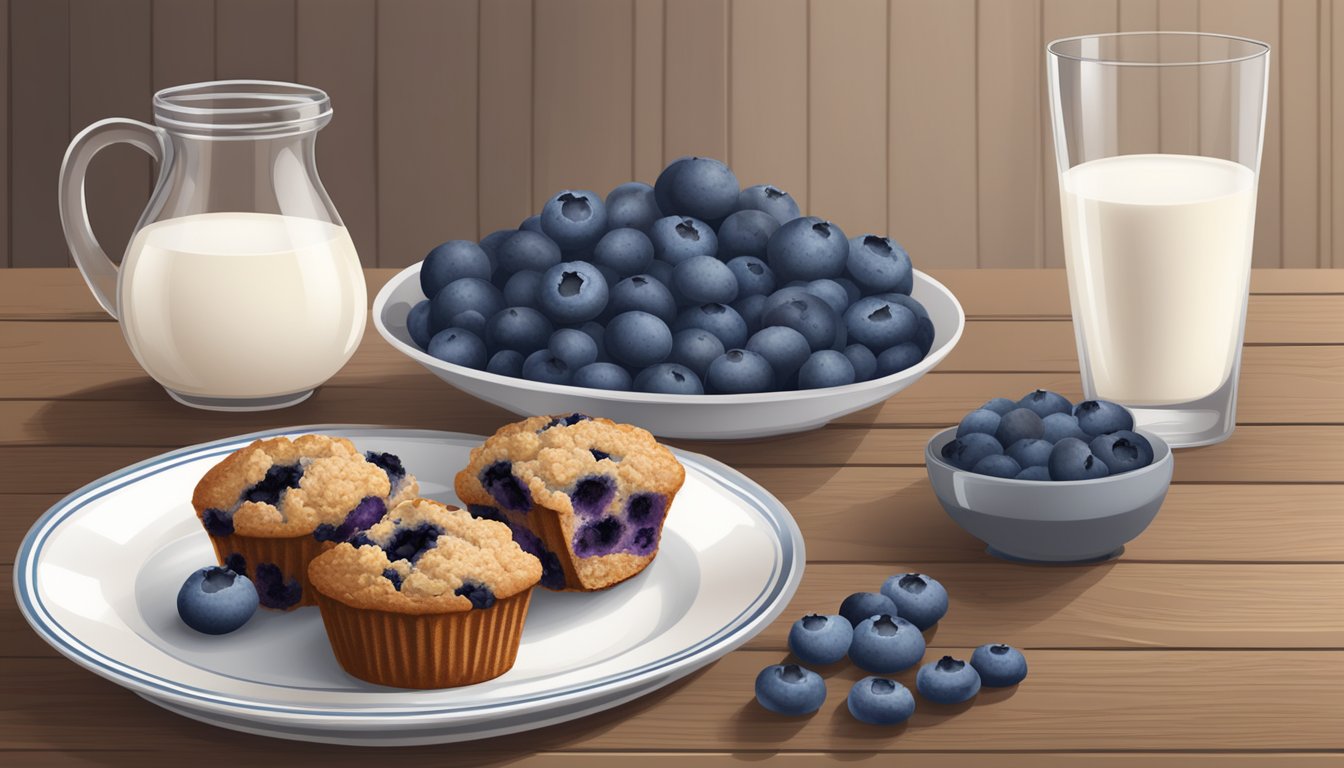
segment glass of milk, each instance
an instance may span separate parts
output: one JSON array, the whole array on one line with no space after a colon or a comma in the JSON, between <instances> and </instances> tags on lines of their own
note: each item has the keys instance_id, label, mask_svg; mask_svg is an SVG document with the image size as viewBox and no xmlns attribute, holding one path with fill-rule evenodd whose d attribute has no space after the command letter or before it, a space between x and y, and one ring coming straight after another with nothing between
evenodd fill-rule
<instances>
[{"instance_id":1,"label":"glass of milk","mask_svg":"<svg viewBox=\"0 0 1344 768\"><path fill-rule=\"evenodd\" d=\"M316 133L332 119L329 96L315 88L289 83L235 80L177 86L158 92L153 100L155 126L121 117L98 121L74 137L61 170L59 193L61 218L69 248L93 294L119 324L136 361L179 403L210 410L262 410L300 403L344 365L358 346L366 324L367 296L359 259L350 237L318 177L315 155ZM89 225L83 189L88 163L99 150L115 143L129 143L149 153L158 163L157 184L118 267L103 251Z\"/></svg>"},{"instance_id":2,"label":"glass of milk","mask_svg":"<svg viewBox=\"0 0 1344 768\"><path fill-rule=\"evenodd\" d=\"M1047 67L1070 299L1085 396L1121 402L1134 410L1139 424L1177 447L1211 444L1226 439L1232 432L1253 246L1256 197L1267 97L1269 46L1259 41L1222 35L1179 32L1145 32L1085 36L1056 40L1047 46Z\"/></svg>"}]
</instances>

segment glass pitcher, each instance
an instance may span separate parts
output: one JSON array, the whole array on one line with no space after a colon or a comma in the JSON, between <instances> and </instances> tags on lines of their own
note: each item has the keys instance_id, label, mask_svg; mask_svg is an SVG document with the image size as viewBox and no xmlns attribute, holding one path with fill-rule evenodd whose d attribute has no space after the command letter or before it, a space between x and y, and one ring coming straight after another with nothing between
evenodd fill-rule
<instances>
[{"instance_id":1,"label":"glass pitcher","mask_svg":"<svg viewBox=\"0 0 1344 768\"><path fill-rule=\"evenodd\" d=\"M332 119L329 96L317 88L281 82L234 80L184 85L161 90L153 97L154 125L117 117L93 123L74 138L64 158L59 185L60 217L73 258L101 306L117 320L136 360L178 403L214 410L264 410L300 403L344 365L360 342L366 323L368 298L356 249L318 177L315 155L316 133ZM88 222L83 182L89 162L100 149L119 142L133 144L158 162L157 184L118 267L101 248Z\"/></svg>"}]
</instances>

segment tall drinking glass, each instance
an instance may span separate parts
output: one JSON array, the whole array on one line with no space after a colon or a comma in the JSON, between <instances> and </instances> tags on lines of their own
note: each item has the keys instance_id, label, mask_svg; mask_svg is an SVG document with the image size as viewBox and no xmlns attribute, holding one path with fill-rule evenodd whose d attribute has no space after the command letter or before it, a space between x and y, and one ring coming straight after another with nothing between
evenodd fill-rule
<instances>
[{"instance_id":1,"label":"tall drinking glass","mask_svg":"<svg viewBox=\"0 0 1344 768\"><path fill-rule=\"evenodd\" d=\"M1047 45L1047 67L1070 299L1085 396L1121 402L1133 409L1139 424L1177 447L1211 444L1226 439L1232 432L1248 290L1268 80L1269 46L1258 41L1222 35L1174 32L1143 32L1085 36L1057 40Z\"/></svg>"}]
</instances>

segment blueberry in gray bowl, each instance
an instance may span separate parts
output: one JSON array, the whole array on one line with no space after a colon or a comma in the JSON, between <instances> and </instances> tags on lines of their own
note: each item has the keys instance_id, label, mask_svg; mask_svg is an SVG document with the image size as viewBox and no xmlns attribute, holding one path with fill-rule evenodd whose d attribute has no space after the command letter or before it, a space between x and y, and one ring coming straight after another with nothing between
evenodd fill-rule
<instances>
[{"instance_id":1,"label":"blueberry in gray bowl","mask_svg":"<svg viewBox=\"0 0 1344 768\"><path fill-rule=\"evenodd\" d=\"M461 328L446 328L432 336L427 349L429 355L446 362L478 370L484 370L488 361L486 345L476 334Z\"/></svg>"},{"instance_id":2,"label":"blueberry in gray bowl","mask_svg":"<svg viewBox=\"0 0 1344 768\"><path fill-rule=\"evenodd\" d=\"M796 202L788 192L771 185L762 184L746 188L737 195L735 210L758 210L771 214L781 225L801 216L800 210Z\"/></svg>"},{"instance_id":3,"label":"blueberry in gray bowl","mask_svg":"<svg viewBox=\"0 0 1344 768\"><path fill-rule=\"evenodd\" d=\"M1097 436L1090 442L1089 447L1092 453L1105 463L1111 474L1118 474L1141 468L1152 463L1154 456L1154 452L1150 442L1142 436L1129 430L1120 430L1115 432Z\"/></svg>"},{"instance_id":4,"label":"blueberry in gray bowl","mask_svg":"<svg viewBox=\"0 0 1344 768\"><path fill-rule=\"evenodd\" d=\"M1055 444L1048 465L1051 479L1055 481L1068 481L1089 480L1105 477L1111 474L1109 468L1100 458L1093 454L1088 444L1075 438L1066 438Z\"/></svg>"},{"instance_id":5,"label":"blueberry in gray bowl","mask_svg":"<svg viewBox=\"0 0 1344 768\"><path fill-rule=\"evenodd\" d=\"M549 199L542 209L540 223L543 232L563 250L578 250L592 248L607 230L607 217L605 204L601 197L588 190L564 190Z\"/></svg>"},{"instance_id":6,"label":"blueberry in gray bowl","mask_svg":"<svg viewBox=\"0 0 1344 768\"><path fill-rule=\"evenodd\" d=\"M908 295L913 288L913 270L911 261L904 248L890 238L869 234L850 238L847 270L865 295L877 294L892 291Z\"/></svg>"},{"instance_id":7,"label":"blueberry in gray bowl","mask_svg":"<svg viewBox=\"0 0 1344 768\"><path fill-rule=\"evenodd\" d=\"M1056 443L1067 437L1071 437L1090 442L1090 436L1079 427L1078 419L1070 413L1054 413L1042 418L1043 434L1041 439L1051 443Z\"/></svg>"},{"instance_id":8,"label":"blueberry in gray bowl","mask_svg":"<svg viewBox=\"0 0 1344 768\"><path fill-rule=\"evenodd\" d=\"M609 296L609 290L606 280L598 269L588 262L572 261L555 265L544 273L538 291L538 307L554 322L564 324L585 322L598 317L606 307Z\"/></svg>"},{"instance_id":9,"label":"blueberry in gray bowl","mask_svg":"<svg viewBox=\"0 0 1344 768\"><path fill-rule=\"evenodd\" d=\"M622 228L631 228L645 232L656 220L664 215L658 207L653 186L640 182L626 182L610 190L605 200L608 228L612 231Z\"/></svg>"},{"instance_id":10,"label":"blueberry in gray bowl","mask_svg":"<svg viewBox=\"0 0 1344 768\"><path fill-rule=\"evenodd\" d=\"M1004 454L995 454L984 457L972 467L971 471L976 474L1002 478L1014 478L1022 471L1022 466L1013 458Z\"/></svg>"},{"instance_id":11,"label":"blueberry in gray bowl","mask_svg":"<svg viewBox=\"0 0 1344 768\"><path fill-rule=\"evenodd\" d=\"M605 315L611 317L629 311L641 311L654 315L669 325L674 322L677 316L677 303L668 287L659 279L649 274L640 274L623 279L611 287Z\"/></svg>"},{"instance_id":12,"label":"blueberry in gray bowl","mask_svg":"<svg viewBox=\"0 0 1344 768\"><path fill-rule=\"evenodd\" d=\"M667 360L690 369L703 381L711 363L726 351L722 343L717 337L705 330L690 328L674 333L672 350Z\"/></svg>"},{"instance_id":13,"label":"blueberry in gray bowl","mask_svg":"<svg viewBox=\"0 0 1344 768\"><path fill-rule=\"evenodd\" d=\"M704 394L703 384L695 372L685 366L672 363L661 363L645 369L636 376L634 382L634 391L658 394L696 395Z\"/></svg>"},{"instance_id":14,"label":"blueberry in gray bowl","mask_svg":"<svg viewBox=\"0 0 1344 768\"><path fill-rule=\"evenodd\" d=\"M995 433L995 437L1002 446L1010 446L1020 440L1029 439L1041 439L1044 433L1044 429L1041 417L1032 410L1020 407L1012 410L1002 416L998 427Z\"/></svg>"},{"instance_id":15,"label":"blueberry in gray bowl","mask_svg":"<svg viewBox=\"0 0 1344 768\"><path fill-rule=\"evenodd\" d=\"M1074 409L1073 414L1078 420L1080 428L1091 437L1120 430L1133 430L1134 424L1132 414L1121 405L1106 400L1089 400L1079 403Z\"/></svg>"},{"instance_id":16,"label":"blueberry in gray bowl","mask_svg":"<svg viewBox=\"0 0 1344 768\"><path fill-rule=\"evenodd\" d=\"M779 279L784 281L799 280L807 281L819 278L835 278L843 275L850 250L848 238L837 224L817 217L808 216L795 219L784 224L771 236L767 246L767 261Z\"/></svg>"},{"instance_id":17,"label":"blueberry in gray bowl","mask_svg":"<svg viewBox=\"0 0 1344 768\"><path fill-rule=\"evenodd\" d=\"M756 393L770 391L774 385L774 373L768 361L757 353L743 349L730 349L711 363L707 371L705 383L708 391L715 394L735 394Z\"/></svg>"},{"instance_id":18,"label":"blueberry in gray bowl","mask_svg":"<svg viewBox=\"0 0 1344 768\"><path fill-rule=\"evenodd\" d=\"M574 372L571 383L576 386L613 391L631 391L633 387L631 376L623 367L609 362L596 362L585 366Z\"/></svg>"},{"instance_id":19,"label":"blueberry in gray bowl","mask_svg":"<svg viewBox=\"0 0 1344 768\"><path fill-rule=\"evenodd\" d=\"M976 432L959 437L943 446L941 453L943 459L958 469L969 471L982 459L990 455L1003 453L1003 449L1000 443L992 436Z\"/></svg>"},{"instance_id":20,"label":"blueberry in gray bowl","mask_svg":"<svg viewBox=\"0 0 1344 768\"><path fill-rule=\"evenodd\" d=\"M1035 466L1047 467L1053 448L1053 443L1044 439L1024 439L1016 442L1006 448L1005 453L1015 461L1023 468Z\"/></svg>"},{"instance_id":21,"label":"blueberry in gray bowl","mask_svg":"<svg viewBox=\"0 0 1344 768\"><path fill-rule=\"evenodd\" d=\"M718 240L714 230L703 221L689 216L669 215L654 222L648 232L654 251L656 263L665 263L672 267L696 255L706 255L713 256L718 251Z\"/></svg>"},{"instance_id":22,"label":"blueberry in gray bowl","mask_svg":"<svg viewBox=\"0 0 1344 768\"><path fill-rule=\"evenodd\" d=\"M1068 399L1059 394L1052 391L1041 389L1037 389L1021 398L1016 405L1020 407L1030 409L1043 419L1054 413L1072 413L1073 405Z\"/></svg>"},{"instance_id":23,"label":"blueberry in gray bowl","mask_svg":"<svg viewBox=\"0 0 1344 768\"><path fill-rule=\"evenodd\" d=\"M1002 417L994 411L983 408L970 411L958 425L956 435L960 437L972 433L980 433L992 436L996 434Z\"/></svg>"},{"instance_id":24,"label":"blueberry in gray bowl","mask_svg":"<svg viewBox=\"0 0 1344 768\"><path fill-rule=\"evenodd\" d=\"M751 209L737 211L727 216L718 229L718 255L726 261L735 257L747 256L759 258L765 258L767 244L770 237L780 227L780 222L767 212Z\"/></svg>"},{"instance_id":25,"label":"blueberry in gray bowl","mask_svg":"<svg viewBox=\"0 0 1344 768\"><path fill-rule=\"evenodd\" d=\"M612 318L606 327L604 337L607 352L615 361L633 369L638 370L664 361L671 352L673 344L672 332L661 319L647 312L634 310L624 312Z\"/></svg>"},{"instance_id":26,"label":"blueberry in gray bowl","mask_svg":"<svg viewBox=\"0 0 1344 768\"><path fill-rule=\"evenodd\" d=\"M484 250L476 243L464 240L451 240L438 245L429 252L423 262L420 273L421 286L426 297L432 297L445 286L460 278L471 277L489 280L493 271L491 260Z\"/></svg>"}]
</instances>

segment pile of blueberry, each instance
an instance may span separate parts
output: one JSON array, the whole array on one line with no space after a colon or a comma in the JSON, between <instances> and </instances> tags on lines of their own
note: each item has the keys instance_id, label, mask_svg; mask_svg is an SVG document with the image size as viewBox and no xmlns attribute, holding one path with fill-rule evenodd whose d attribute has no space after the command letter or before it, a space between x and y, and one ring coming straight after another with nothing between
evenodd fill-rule
<instances>
[{"instance_id":1,"label":"pile of blueberry","mask_svg":"<svg viewBox=\"0 0 1344 768\"><path fill-rule=\"evenodd\" d=\"M993 399L967 414L957 427L956 438L941 449L942 458L959 469L994 477L1041 481L1070 481L1094 479L1136 470L1152 463L1155 454L1148 439L1133 431L1133 415L1121 405L1106 400L1088 400L1075 405L1058 393L1038 389L1015 401L1003 397Z\"/></svg>"},{"instance_id":2,"label":"pile of blueberry","mask_svg":"<svg viewBox=\"0 0 1344 768\"><path fill-rule=\"evenodd\" d=\"M915 711L915 698L901 682L881 676L901 672L920 662L927 648L922 632L937 623L948 611L948 593L938 581L924 574L908 573L889 577L877 592L857 592L844 599L837 615L806 615L792 625L787 642L792 653L805 664L830 665L847 657L862 670L875 673L854 683L846 701L853 717L865 723L887 725L905 722ZM1005 644L986 644L976 649L968 662L948 656L921 666L916 675L916 688L923 698L938 704L957 704L973 698L983 686L1004 687L1018 684L1027 674L1027 663L1021 652ZM824 703L827 689L818 673L796 664L771 665L760 672L755 681L756 698L765 709L781 714L795 716L815 713Z\"/></svg>"},{"instance_id":3,"label":"pile of blueberry","mask_svg":"<svg viewBox=\"0 0 1344 768\"><path fill-rule=\"evenodd\" d=\"M495 231L477 243L457 239L439 245L426 256L419 275L425 298L411 309L406 323L413 341L433 357L457 365L546 383L665 394L732 394L840 386L892 374L915 365L929 353L935 334L926 309L912 297L913 273L910 258L898 242L872 233L849 239L836 223L802 215L790 194L766 184L742 189L728 166L711 158L686 157L669 164L653 186L637 182L621 184L604 197L583 189L558 192L517 229Z\"/></svg>"}]
</instances>

